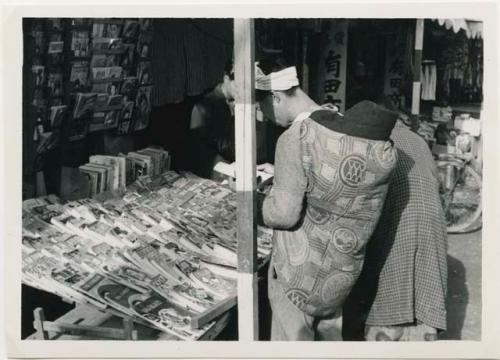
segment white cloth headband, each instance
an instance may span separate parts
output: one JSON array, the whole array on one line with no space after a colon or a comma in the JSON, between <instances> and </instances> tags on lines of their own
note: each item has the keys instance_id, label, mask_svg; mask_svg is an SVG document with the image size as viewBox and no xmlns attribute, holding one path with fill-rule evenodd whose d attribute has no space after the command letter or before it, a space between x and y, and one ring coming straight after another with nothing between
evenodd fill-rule
<instances>
[{"instance_id":1,"label":"white cloth headband","mask_svg":"<svg viewBox=\"0 0 500 360\"><path fill-rule=\"evenodd\" d=\"M272 91L284 91L299 85L296 69L294 66L286 68L280 71L274 72L267 75L264 74L256 62L255 75L255 89L261 90Z\"/></svg>"}]
</instances>

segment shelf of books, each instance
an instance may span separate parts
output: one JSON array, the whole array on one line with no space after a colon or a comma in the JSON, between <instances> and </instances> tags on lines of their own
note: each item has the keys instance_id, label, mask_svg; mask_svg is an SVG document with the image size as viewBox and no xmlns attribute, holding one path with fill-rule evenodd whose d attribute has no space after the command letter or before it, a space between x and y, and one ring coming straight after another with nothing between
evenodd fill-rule
<instances>
[{"instance_id":1,"label":"shelf of books","mask_svg":"<svg viewBox=\"0 0 500 360\"><path fill-rule=\"evenodd\" d=\"M236 304L237 250L236 193L216 182L200 178L192 174L168 171L170 159L166 151L150 148L118 156L91 156L89 163L80 167L80 171L88 176L89 187L86 198L67 202L51 194L23 201L22 257L23 261L22 281L27 285L47 291L79 304L130 317L141 323L184 340L200 340L217 324L216 320ZM258 258L261 265L268 259L272 244L272 233L269 229L258 227Z\"/></svg>"}]
</instances>

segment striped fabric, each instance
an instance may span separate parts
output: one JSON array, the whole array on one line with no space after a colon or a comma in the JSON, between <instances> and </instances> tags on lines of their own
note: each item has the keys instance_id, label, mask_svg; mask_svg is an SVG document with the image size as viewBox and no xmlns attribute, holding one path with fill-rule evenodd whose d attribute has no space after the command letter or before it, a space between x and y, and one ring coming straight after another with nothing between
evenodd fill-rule
<instances>
[{"instance_id":1,"label":"striped fabric","mask_svg":"<svg viewBox=\"0 0 500 360\"><path fill-rule=\"evenodd\" d=\"M231 45L220 35L226 33L222 31L228 26L219 19L214 20L200 19L195 20L187 19L153 19L153 26L154 31L152 47L151 68L153 77L152 106L161 106L166 104L179 103L187 96L196 96L215 86L222 78L225 64L231 57Z\"/></svg>"},{"instance_id":2,"label":"striped fabric","mask_svg":"<svg viewBox=\"0 0 500 360\"><path fill-rule=\"evenodd\" d=\"M438 185L433 158L425 142L420 137L398 122L391 136L398 151L398 162L378 225L367 247L363 271L346 304L344 311L344 321L347 326L353 326L348 321L357 322L356 316L362 315L362 309L369 311L366 324L374 326L386 326L407 323L413 323L417 320L427 325L440 329L446 329L446 311L445 304L447 285L447 237L443 214L438 192ZM353 315L349 312L359 312Z\"/></svg>"}]
</instances>

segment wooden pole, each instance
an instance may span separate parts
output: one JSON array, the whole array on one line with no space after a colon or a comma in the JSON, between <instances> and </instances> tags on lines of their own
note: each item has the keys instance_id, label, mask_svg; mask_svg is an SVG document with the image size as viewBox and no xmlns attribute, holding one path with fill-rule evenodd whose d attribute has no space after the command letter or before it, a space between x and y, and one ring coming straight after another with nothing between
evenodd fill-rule
<instances>
[{"instance_id":1,"label":"wooden pole","mask_svg":"<svg viewBox=\"0 0 500 360\"><path fill-rule=\"evenodd\" d=\"M37 307L34 311L34 318L33 327L35 328L38 341L39 340L47 340L50 338L49 337L48 333L44 327L45 318L43 309L39 307Z\"/></svg>"},{"instance_id":2,"label":"wooden pole","mask_svg":"<svg viewBox=\"0 0 500 360\"><path fill-rule=\"evenodd\" d=\"M413 121L412 128L418 127L418 122L417 118L420 111L421 87L421 74L422 54L423 46L424 24L424 19L416 19L415 37L414 54L413 79L412 102L411 114L413 115Z\"/></svg>"},{"instance_id":3,"label":"wooden pole","mask_svg":"<svg viewBox=\"0 0 500 360\"><path fill-rule=\"evenodd\" d=\"M254 19L234 19L234 43L236 95L235 114L236 164L236 175L238 239L238 322L239 340L251 341L258 340L258 312L257 279L256 213L256 137L254 95Z\"/></svg>"}]
</instances>

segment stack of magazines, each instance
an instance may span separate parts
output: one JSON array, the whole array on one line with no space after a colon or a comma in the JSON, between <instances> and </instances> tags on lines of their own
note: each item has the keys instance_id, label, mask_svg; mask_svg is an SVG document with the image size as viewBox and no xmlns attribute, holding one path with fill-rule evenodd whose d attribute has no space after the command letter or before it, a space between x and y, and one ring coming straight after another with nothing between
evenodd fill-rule
<instances>
[{"instance_id":1,"label":"stack of magazines","mask_svg":"<svg viewBox=\"0 0 500 360\"><path fill-rule=\"evenodd\" d=\"M116 156L94 155L89 158L89 163L83 165L79 167L80 172L86 176L89 184L89 191L88 196L91 197L99 193L107 191L113 191L125 188L125 186L134 182L138 177L148 175L158 175L170 169L170 157L168 152L164 150L156 148L147 148L134 152L129 152L127 155L123 154Z\"/></svg>"},{"instance_id":2,"label":"stack of magazines","mask_svg":"<svg viewBox=\"0 0 500 360\"><path fill-rule=\"evenodd\" d=\"M58 295L76 302L90 304L102 309L110 308L148 323L153 327L172 334L184 340L197 340L216 323L212 322L199 329L191 329L191 317L216 306L218 302L236 295L236 221L235 194L217 183L186 173L181 174L170 171L162 174L142 176L121 195L65 202L53 195L23 201L23 283ZM270 254L272 231L259 227L258 240L259 259L262 263Z\"/></svg>"}]
</instances>

